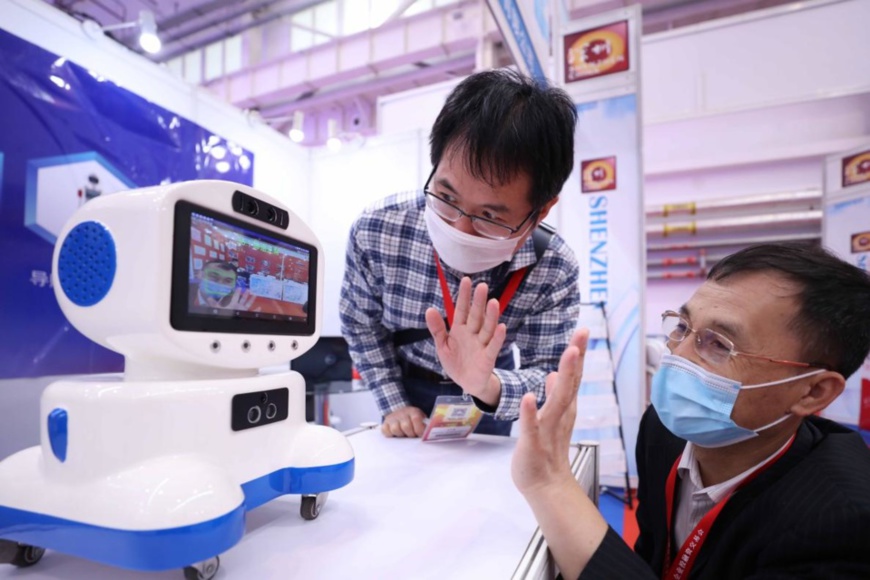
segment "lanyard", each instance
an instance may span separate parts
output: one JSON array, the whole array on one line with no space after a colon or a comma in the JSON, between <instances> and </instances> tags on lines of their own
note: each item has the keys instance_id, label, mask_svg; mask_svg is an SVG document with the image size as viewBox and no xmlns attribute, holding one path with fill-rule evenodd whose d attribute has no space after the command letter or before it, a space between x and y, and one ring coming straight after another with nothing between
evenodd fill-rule
<instances>
[{"instance_id":1,"label":"lanyard","mask_svg":"<svg viewBox=\"0 0 870 580\"><path fill-rule=\"evenodd\" d=\"M675 560L670 562L673 508L677 473L681 455L675 461L667 479L666 496L667 539L663 575L664 580L680 580L688 577L692 568L696 557L707 537L710 529L727 502L735 493L748 484L786 453L795 439L795 434L790 439L782 450L739 483L737 487L726 497L711 508L687 537L684 542Z\"/></svg>"},{"instance_id":2,"label":"lanyard","mask_svg":"<svg viewBox=\"0 0 870 580\"><path fill-rule=\"evenodd\" d=\"M452 327L454 315L455 306L436 250L434 256L447 316L448 327ZM503 292L498 298L500 306L499 315L503 313L522 281L527 268L524 267L514 272Z\"/></svg>"}]
</instances>

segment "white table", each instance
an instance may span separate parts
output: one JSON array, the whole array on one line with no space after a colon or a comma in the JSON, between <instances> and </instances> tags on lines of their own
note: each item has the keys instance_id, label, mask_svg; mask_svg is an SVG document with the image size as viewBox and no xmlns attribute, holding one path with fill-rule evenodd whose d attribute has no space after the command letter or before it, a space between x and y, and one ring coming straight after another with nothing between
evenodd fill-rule
<instances>
[{"instance_id":1,"label":"white table","mask_svg":"<svg viewBox=\"0 0 870 580\"><path fill-rule=\"evenodd\" d=\"M248 513L245 537L221 557L221 568L214 580L247 579L294 579L370 578L459 579L544 577L551 566L531 512L510 478L510 463L516 439L475 435L464 441L424 443L417 439L386 439L378 429L364 429L348 434L356 455L355 479L347 486L331 493L317 520L305 521L299 515L300 496L281 497ZM35 567L22 569L0 564L0 577L33 580L65 579L112 580L182 580L181 570L158 573L131 572L49 551ZM573 446L572 457L580 483L597 502L597 449Z\"/></svg>"}]
</instances>

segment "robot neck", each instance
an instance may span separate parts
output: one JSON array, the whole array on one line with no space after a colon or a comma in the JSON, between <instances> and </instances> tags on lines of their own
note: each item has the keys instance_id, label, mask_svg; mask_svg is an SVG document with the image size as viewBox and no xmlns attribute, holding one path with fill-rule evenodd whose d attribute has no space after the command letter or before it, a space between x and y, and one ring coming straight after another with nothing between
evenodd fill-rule
<instances>
[{"instance_id":1,"label":"robot neck","mask_svg":"<svg viewBox=\"0 0 870 580\"><path fill-rule=\"evenodd\" d=\"M243 369L221 368L190 363L163 359L136 357L125 357L125 363L124 380L128 382L141 381L168 381L191 380L221 380L253 377L258 375L258 369Z\"/></svg>"}]
</instances>

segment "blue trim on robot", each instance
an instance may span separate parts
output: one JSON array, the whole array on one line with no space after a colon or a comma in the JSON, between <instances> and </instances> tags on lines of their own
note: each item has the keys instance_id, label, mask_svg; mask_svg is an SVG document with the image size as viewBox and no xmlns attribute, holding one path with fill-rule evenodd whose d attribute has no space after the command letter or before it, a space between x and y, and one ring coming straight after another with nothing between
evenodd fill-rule
<instances>
[{"instance_id":1,"label":"blue trim on robot","mask_svg":"<svg viewBox=\"0 0 870 580\"><path fill-rule=\"evenodd\" d=\"M0 538L46 548L122 568L143 571L159 571L181 568L225 552L241 539L245 530L245 503L228 513L209 521L176 528L142 531L107 528L22 510L0 506Z\"/></svg>"},{"instance_id":2,"label":"blue trim on robot","mask_svg":"<svg viewBox=\"0 0 870 580\"><path fill-rule=\"evenodd\" d=\"M303 468L295 467L284 468L250 481L241 486L245 495L245 508L249 511L279 496L289 494L315 494L330 491L344 486L352 481L354 473L354 458L344 463L324 466L308 467Z\"/></svg>"},{"instance_id":3,"label":"blue trim on robot","mask_svg":"<svg viewBox=\"0 0 870 580\"><path fill-rule=\"evenodd\" d=\"M61 462L65 462L67 453L68 437L68 415L66 410L60 408L56 408L49 413L47 420L47 428L51 449L56 458Z\"/></svg>"}]
</instances>

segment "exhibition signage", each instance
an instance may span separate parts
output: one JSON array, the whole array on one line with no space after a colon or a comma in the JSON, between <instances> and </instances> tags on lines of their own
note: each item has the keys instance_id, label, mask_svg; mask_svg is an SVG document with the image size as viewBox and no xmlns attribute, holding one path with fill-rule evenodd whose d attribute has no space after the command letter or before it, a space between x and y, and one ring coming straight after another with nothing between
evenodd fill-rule
<instances>
[{"instance_id":1,"label":"exhibition signage","mask_svg":"<svg viewBox=\"0 0 870 580\"><path fill-rule=\"evenodd\" d=\"M841 258L865 271L870 272L870 143L857 149L827 157L825 164L823 228L823 244ZM870 430L870 357L855 374L848 379L845 391L822 413L831 419Z\"/></svg>"},{"instance_id":2,"label":"exhibition signage","mask_svg":"<svg viewBox=\"0 0 870 580\"><path fill-rule=\"evenodd\" d=\"M72 327L60 311L51 284L52 251L56 236L76 208L94 199L133 188L197 179L221 179L251 185L253 172L253 155L239 146L120 87L96 72L82 67L0 29L0 108L3 112L3 129L0 133L0 250L5 260L4 276L0 278L0 378L120 371L123 367L122 357L91 342Z\"/></svg>"},{"instance_id":3,"label":"exhibition signage","mask_svg":"<svg viewBox=\"0 0 870 580\"><path fill-rule=\"evenodd\" d=\"M636 6L561 24L555 39L557 80L576 103L578 118L575 136L575 170L563 189L559 205L560 233L574 250L579 261L582 308L580 325L589 327L592 332L578 403L574 440L592 439L601 440L601 472L604 482L626 472L626 461L632 474L633 455L626 456L626 449L633 451L637 425L644 406L645 364L642 332L645 261L644 217L642 187L639 67L640 9Z\"/></svg>"},{"instance_id":4,"label":"exhibition signage","mask_svg":"<svg viewBox=\"0 0 870 580\"><path fill-rule=\"evenodd\" d=\"M564 55L563 72L565 83L573 83L606 75L630 70L630 55L628 39L628 20L623 20L606 25L567 34L562 39Z\"/></svg>"},{"instance_id":5,"label":"exhibition signage","mask_svg":"<svg viewBox=\"0 0 870 580\"><path fill-rule=\"evenodd\" d=\"M843 157L841 161L841 183L843 188L851 187L856 185L870 182L870 150L865 150L855 154Z\"/></svg>"},{"instance_id":6,"label":"exhibition signage","mask_svg":"<svg viewBox=\"0 0 870 580\"><path fill-rule=\"evenodd\" d=\"M488 5L507 45L521 72L540 81L549 80L551 76L550 69L550 3L546 0L487 0Z\"/></svg>"}]
</instances>

